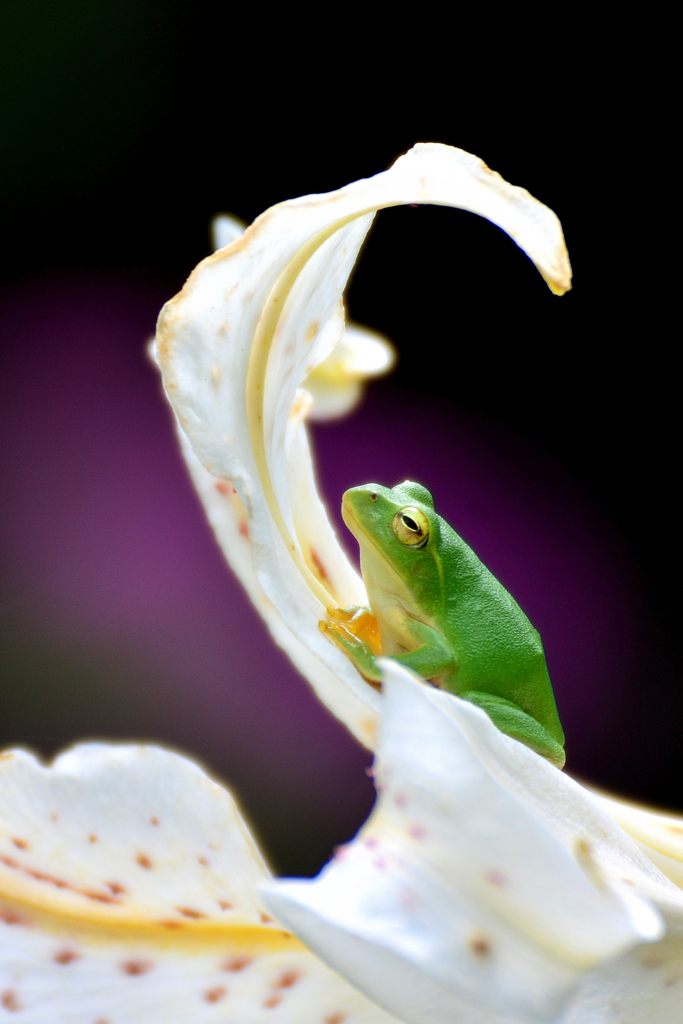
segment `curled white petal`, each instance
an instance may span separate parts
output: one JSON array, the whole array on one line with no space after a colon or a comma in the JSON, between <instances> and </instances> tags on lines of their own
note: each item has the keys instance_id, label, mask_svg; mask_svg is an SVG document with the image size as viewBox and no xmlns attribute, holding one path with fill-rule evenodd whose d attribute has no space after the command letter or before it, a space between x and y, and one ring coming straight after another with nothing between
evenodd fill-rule
<instances>
[{"instance_id":1,"label":"curled white petal","mask_svg":"<svg viewBox=\"0 0 683 1024\"><path fill-rule=\"evenodd\" d=\"M276 205L256 220L243 234L198 266L179 295L165 306L159 320L156 351L165 387L188 446L207 475L199 491L204 496L229 481L240 499L218 514L213 496L210 514L225 554L250 588L274 635L301 668L324 702L366 744L373 745L379 698L347 659L317 628L327 607L367 603L364 587L340 547L316 491L304 419L316 402L323 410L326 399L314 375L344 336L342 293L377 209L408 203L426 203L459 207L480 214L502 227L528 254L555 292L570 288L570 269L559 223L554 214L522 189L509 185L472 154L443 145L417 145L387 171L328 194L309 196ZM342 365L348 381L379 356L377 344L360 344L350 335ZM230 544L240 514L244 517L243 533L249 537L251 567L244 577L242 552L234 557Z\"/></svg>"},{"instance_id":2,"label":"curled white petal","mask_svg":"<svg viewBox=\"0 0 683 1024\"><path fill-rule=\"evenodd\" d=\"M384 661L386 695L376 770L380 795L374 812L355 840L313 881L286 881L268 885L263 892L272 909L330 964L391 1012L402 1014L412 1024L495 1019L555 1020L580 978L643 943L656 943L664 935L664 922L655 900L672 922L683 922L683 894L652 865L593 796L520 743L500 733L482 711L463 701L425 686L393 661Z\"/></svg>"},{"instance_id":3,"label":"curled white petal","mask_svg":"<svg viewBox=\"0 0 683 1024\"><path fill-rule=\"evenodd\" d=\"M345 323L343 307L340 303L338 316L329 321L325 328L327 339L318 341L321 351L329 350L329 354L318 364L303 384L312 399L305 414L309 420L326 420L347 415L361 399L364 381L391 371L397 357L394 348L387 338L374 331L353 323ZM243 235L248 225L232 214L223 213L215 216L211 223L211 236L214 250L225 248Z\"/></svg>"},{"instance_id":4,"label":"curled white petal","mask_svg":"<svg viewBox=\"0 0 683 1024\"><path fill-rule=\"evenodd\" d=\"M393 1019L349 986L268 915L256 887L271 876L230 794L186 758L152 747L116 747L93 744L77 747L46 768L21 750L0 755L0 1019L7 1013L28 1024L188 1024L325 1024L392 1024Z\"/></svg>"}]
</instances>

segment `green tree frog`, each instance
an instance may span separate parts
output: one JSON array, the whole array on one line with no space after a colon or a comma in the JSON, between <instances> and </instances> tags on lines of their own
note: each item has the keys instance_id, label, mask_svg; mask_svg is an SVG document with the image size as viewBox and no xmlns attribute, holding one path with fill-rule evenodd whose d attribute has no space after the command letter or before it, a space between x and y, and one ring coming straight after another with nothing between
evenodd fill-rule
<instances>
[{"instance_id":1,"label":"green tree frog","mask_svg":"<svg viewBox=\"0 0 683 1024\"><path fill-rule=\"evenodd\" d=\"M564 740L540 637L511 595L498 582L469 547L435 511L431 493L421 485L408 480L392 489L374 483L352 488L343 494L342 517L359 543L362 574L371 608L328 609L328 619L320 623L321 630L349 656L364 677L378 687L381 675L375 655L390 656L439 687L449 691L483 709L500 730L522 742L561 768L565 763Z\"/></svg>"}]
</instances>

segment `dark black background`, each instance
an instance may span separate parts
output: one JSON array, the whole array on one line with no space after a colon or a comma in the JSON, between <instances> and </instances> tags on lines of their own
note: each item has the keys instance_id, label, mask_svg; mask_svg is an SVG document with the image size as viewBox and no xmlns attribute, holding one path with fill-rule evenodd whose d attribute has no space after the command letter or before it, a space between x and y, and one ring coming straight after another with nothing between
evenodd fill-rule
<instances>
[{"instance_id":1,"label":"dark black background","mask_svg":"<svg viewBox=\"0 0 683 1024\"><path fill-rule=\"evenodd\" d=\"M623 740L635 749L612 774L603 768L601 782L661 805L681 806L677 772L683 714L679 692L677 434L678 379L670 356L670 329L662 310L673 276L662 262L669 228L657 205L666 147L657 130L656 82L610 24L546 13L537 24L525 10L379 9L334 8L265 10L173 0L11 3L5 4L0 85L0 161L1 267L6 296L43 281L121 275L162 298L173 294L208 248L207 224L216 211L227 208L248 221L276 201L310 192L323 192L383 169L416 141L441 141L470 151L553 208L562 221L575 274L573 292L561 299L552 296L535 270L500 230L468 214L431 208L400 209L380 219L348 296L354 318L385 330L402 353L395 386L437 398L524 435L572 473L591 493L631 552L651 622L652 652L629 694L633 721Z\"/></svg>"}]
</instances>

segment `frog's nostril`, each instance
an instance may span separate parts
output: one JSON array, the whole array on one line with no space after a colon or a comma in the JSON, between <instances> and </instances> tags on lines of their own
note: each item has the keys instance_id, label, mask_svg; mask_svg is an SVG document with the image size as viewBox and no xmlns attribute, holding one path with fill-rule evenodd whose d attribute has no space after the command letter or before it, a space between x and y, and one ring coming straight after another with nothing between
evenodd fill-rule
<instances>
[{"instance_id":1,"label":"frog's nostril","mask_svg":"<svg viewBox=\"0 0 683 1024\"><path fill-rule=\"evenodd\" d=\"M370 497L371 501L376 501L377 499L377 494L375 493L371 493Z\"/></svg>"}]
</instances>

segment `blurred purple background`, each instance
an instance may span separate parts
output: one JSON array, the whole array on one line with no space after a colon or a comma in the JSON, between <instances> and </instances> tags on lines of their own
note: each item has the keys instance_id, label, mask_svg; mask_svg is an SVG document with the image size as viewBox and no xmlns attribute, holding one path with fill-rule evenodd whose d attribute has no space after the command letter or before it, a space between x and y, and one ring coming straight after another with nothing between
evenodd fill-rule
<instances>
[{"instance_id":1,"label":"blurred purple background","mask_svg":"<svg viewBox=\"0 0 683 1024\"><path fill-rule=\"evenodd\" d=\"M373 790L363 771L370 759L323 710L272 642L217 550L176 448L169 409L143 350L165 295L124 277L64 277L31 282L17 289L4 305L4 334L10 353L1 384L2 479L1 550L2 717L0 743L30 745L46 755L81 737L152 738L189 752L231 783L281 869L315 870L333 842L351 835L372 804Z\"/></svg>"},{"instance_id":2,"label":"blurred purple background","mask_svg":"<svg viewBox=\"0 0 683 1024\"><path fill-rule=\"evenodd\" d=\"M1 475L0 546L1 744L28 745L46 755L81 737L158 740L195 756L233 787L278 870L298 874L317 871L333 845L349 838L368 813L375 795L364 770L371 759L324 710L270 639L214 543L176 448L169 411L143 349L167 292L164 285L121 273L77 274L29 278L7 290L1 311L6 359L0 386ZM336 519L343 489L370 480L390 485L411 477L431 488L439 510L514 595L542 634L567 741L569 771L625 793L653 798L662 771L658 758L668 727L665 703L644 714L640 702L644 682L658 672L655 631L630 549L587 491L554 458L526 438L437 399L429 400L389 381L375 383L354 418L314 428L321 485Z\"/></svg>"}]
</instances>

